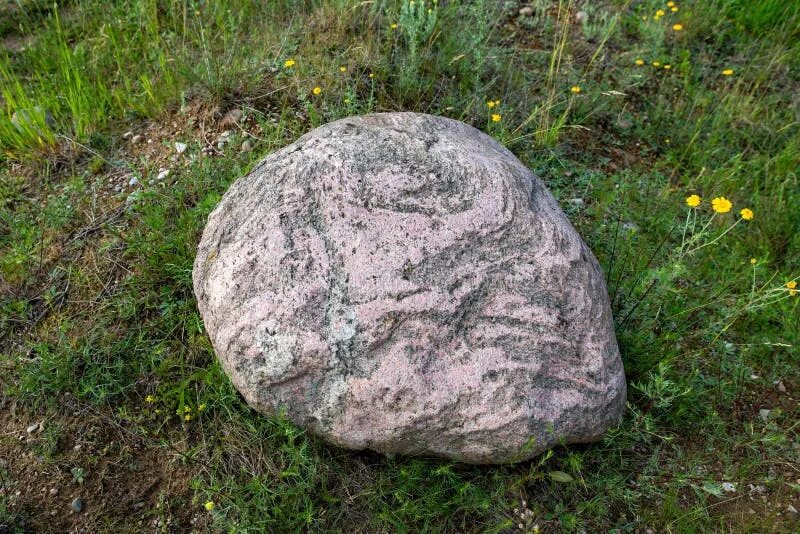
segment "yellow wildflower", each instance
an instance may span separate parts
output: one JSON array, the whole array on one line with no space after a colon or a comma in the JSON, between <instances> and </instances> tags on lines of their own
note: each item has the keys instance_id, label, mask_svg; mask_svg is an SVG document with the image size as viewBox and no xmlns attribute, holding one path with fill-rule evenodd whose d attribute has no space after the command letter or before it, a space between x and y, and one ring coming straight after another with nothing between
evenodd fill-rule
<instances>
[{"instance_id":1,"label":"yellow wildflower","mask_svg":"<svg viewBox=\"0 0 800 534\"><path fill-rule=\"evenodd\" d=\"M345 66L340 66L339 69L340 72L343 73L347 71L347 67Z\"/></svg>"},{"instance_id":2,"label":"yellow wildflower","mask_svg":"<svg viewBox=\"0 0 800 534\"><path fill-rule=\"evenodd\" d=\"M660 67L661 65L662 64L658 61L653 61L652 64L652 66L656 67Z\"/></svg>"},{"instance_id":3,"label":"yellow wildflower","mask_svg":"<svg viewBox=\"0 0 800 534\"><path fill-rule=\"evenodd\" d=\"M675 2L674 1L670 1L666 3L667 7L673 7L675 6Z\"/></svg>"},{"instance_id":4,"label":"yellow wildflower","mask_svg":"<svg viewBox=\"0 0 800 534\"><path fill-rule=\"evenodd\" d=\"M192 420L192 416L190 414L186 414L184 417L184 420L187 421L187 422Z\"/></svg>"},{"instance_id":5,"label":"yellow wildflower","mask_svg":"<svg viewBox=\"0 0 800 534\"><path fill-rule=\"evenodd\" d=\"M215 503L212 501L208 501L204 504L204 508L209 512L213 510L215 506Z\"/></svg>"},{"instance_id":6,"label":"yellow wildflower","mask_svg":"<svg viewBox=\"0 0 800 534\"><path fill-rule=\"evenodd\" d=\"M499 114L492 114L491 117L492 122L500 122L502 119L501 115Z\"/></svg>"},{"instance_id":7,"label":"yellow wildflower","mask_svg":"<svg viewBox=\"0 0 800 534\"><path fill-rule=\"evenodd\" d=\"M665 11L661 9L660 9L656 11L656 16L659 17L660 17L665 15Z\"/></svg>"},{"instance_id":8,"label":"yellow wildflower","mask_svg":"<svg viewBox=\"0 0 800 534\"><path fill-rule=\"evenodd\" d=\"M701 197L696 194L694 194L687 197L685 201L687 205L691 207L695 207L699 206L702 201Z\"/></svg>"},{"instance_id":9,"label":"yellow wildflower","mask_svg":"<svg viewBox=\"0 0 800 534\"><path fill-rule=\"evenodd\" d=\"M676 6L672 6L674 7L671 7L671 11L674 12L678 12L679 10L680 9Z\"/></svg>"},{"instance_id":10,"label":"yellow wildflower","mask_svg":"<svg viewBox=\"0 0 800 534\"><path fill-rule=\"evenodd\" d=\"M672 27L673 30L676 31L681 31L683 28L682 24L674 24Z\"/></svg>"},{"instance_id":11,"label":"yellow wildflower","mask_svg":"<svg viewBox=\"0 0 800 534\"><path fill-rule=\"evenodd\" d=\"M186 413L191 412L191 410L192 410L190 406L184 406L184 410L182 410Z\"/></svg>"},{"instance_id":12,"label":"yellow wildflower","mask_svg":"<svg viewBox=\"0 0 800 534\"><path fill-rule=\"evenodd\" d=\"M722 73L723 76L729 76L733 75L734 72L733 69L728 68L723 70Z\"/></svg>"},{"instance_id":13,"label":"yellow wildflower","mask_svg":"<svg viewBox=\"0 0 800 534\"><path fill-rule=\"evenodd\" d=\"M717 197L712 200L712 207L715 212L720 213L725 213L729 212L732 207L732 202L724 197Z\"/></svg>"},{"instance_id":14,"label":"yellow wildflower","mask_svg":"<svg viewBox=\"0 0 800 534\"><path fill-rule=\"evenodd\" d=\"M322 90L319 86L317 86L312 89L312 93L315 95L317 95L321 94Z\"/></svg>"},{"instance_id":15,"label":"yellow wildflower","mask_svg":"<svg viewBox=\"0 0 800 534\"><path fill-rule=\"evenodd\" d=\"M756 258L751 258L750 260L750 264L753 265L755 265L757 262Z\"/></svg>"},{"instance_id":16,"label":"yellow wildflower","mask_svg":"<svg viewBox=\"0 0 800 534\"><path fill-rule=\"evenodd\" d=\"M393 23L390 25L390 29L394 30L397 29L398 25L397 23Z\"/></svg>"},{"instance_id":17,"label":"yellow wildflower","mask_svg":"<svg viewBox=\"0 0 800 534\"><path fill-rule=\"evenodd\" d=\"M156 401L156 397L152 395L147 395L145 398L145 402L149 403L153 403Z\"/></svg>"},{"instance_id":18,"label":"yellow wildflower","mask_svg":"<svg viewBox=\"0 0 800 534\"><path fill-rule=\"evenodd\" d=\"M370 72L368 76L368 77L372 79L373 78L375 77L375 74L371 72Z\"/></svg>"},{"instance_id":19,"label":"yellow wildflower","mask_svg":"<svg viewBox=\"0 0 800 534\"><path fill-rule=\"evenodd\" d=\"M670 70L671 69L671 65L670 64L666 64L662 67L666 70Z\"/></svg>"},{"instance_id":20,"label":"yellow wildflower","mask_svg":"<svg viewBox=\"0 0 800 534\"><path fill-rule=\"evenodd\" d=\"M496 106L495 102L490 100L490 101L487 102L487 107L490 109L494 108Z\"/></svg>"},{"instance_id":21,"label":"yellow wildflower","mask_svg":"<svg viewBox=\"0 0 800 534\"><path fill-rule=\"evenodd\" d=\"M789 289L796 289L798 284L797 285L797 281L793 280L792 281L788 281L785 286Z\"/></svg>"},{"instance_id":22,"label":"yellow wildflower","mask_svg":"<svg viewBox=\"0 0 800 534\"><path fill-rule=\"evenodd\" d=\"M581 88L578 86L572 86L570 90L572 93L577 94L581 92Z\"/></svg>"},{"instance_id":23,"label":"yellow wildflower","mask_svg":"<svg viewBox=\"0 0 800 534\"><path fill-rule=\"evenodd\" d=\"M641 66L645 63L643 59L637 59L636 58L635 63L637 66Z\"/></svg>"},{"instance_id":24,"label":"yellow wildflower","mask_svg":"<svg viewBox=\"0 0 800 534\"><path fill-rule=\"evenodd\" d=\"M284 63L284 67L286 68L290 68L296 64L295 60L291 59L287 59Z\"/></svg>"},{"instance_id":25,"label":"yellow wildflower","mask_svg":"<svg viewBox=\"0 0 800 534\"><path fill-rule=\"evenodd\" d=\"M206 404L204 403L200 403L202 404L199 404L197 409L198 409L199 413L200 412L204 411L206 408Z\"/></svg>"},{"instance_id":26,"label":"yellow wildflower","mask_svg":"<svg viewBox=\"0 0 800 534\"><path fill-rule=\"evenodd\" d=\"M754 215L753 211L748 208L744 208L740 211L740 215L744 220L748 221L753 219Z\"/></svg>"}]
</instances>

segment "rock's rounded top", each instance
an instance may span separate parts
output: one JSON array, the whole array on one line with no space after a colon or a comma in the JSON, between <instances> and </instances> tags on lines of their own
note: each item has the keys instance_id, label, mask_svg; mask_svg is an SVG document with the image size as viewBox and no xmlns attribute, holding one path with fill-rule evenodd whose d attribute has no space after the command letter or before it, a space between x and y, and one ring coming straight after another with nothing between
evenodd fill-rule
<instances>
[{"instance_id":1,"label":"rock's rounded top","mask_svg":"<svg viewBox=\"0 0 800 534\"><path fill-rule=\"evenodd\" d=\"M625 398L625 384L603 276L596 261L542 183L504 147L477 129L452 119L413 113L386 113L343 119L316 129L264 159L251 173L235 182L209 218L199 248L193 272L198 305L220 361L248 403L267 413L285 412L288 418L339 445L391 453L430 454L476 463L498 463L526 459L557 443L594 440L621 417Z\"/></svg>"}]
</instances>

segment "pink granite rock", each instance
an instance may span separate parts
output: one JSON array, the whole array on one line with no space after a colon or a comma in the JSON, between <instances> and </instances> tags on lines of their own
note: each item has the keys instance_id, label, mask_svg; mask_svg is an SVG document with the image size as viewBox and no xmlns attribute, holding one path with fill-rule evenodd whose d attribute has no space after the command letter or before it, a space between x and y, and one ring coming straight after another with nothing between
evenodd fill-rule
<instances>
[{"instance_id":1,"label":"pink granite rock","mask_svg":"<svg viewBox=\"0 0 800 534\"><path fill-rule=\"evenodd\" d=\"M413 113L388 113L343 119L316 129L263 160L251 173L235 182L208 219L194 266L194 288L207 330L222 365L249 404L268 415L283 411L294 422L340 446L381 452L441 456L472 463L506 463L529 458L557 444L593 441L621 418L627 393L604 278L597 262L544 185L505 148L485 134L456 120Z\"/></svg>"}]
</instances>

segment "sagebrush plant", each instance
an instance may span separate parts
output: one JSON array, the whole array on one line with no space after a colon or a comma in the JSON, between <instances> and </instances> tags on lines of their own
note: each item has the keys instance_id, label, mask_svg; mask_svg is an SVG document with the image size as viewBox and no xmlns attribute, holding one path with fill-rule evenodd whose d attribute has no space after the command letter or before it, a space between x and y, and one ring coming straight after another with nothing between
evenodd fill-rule
<instances>
[{"instance_id":1,"label":"sagebrush plant","mask_svg":"<svg viewBox=\"0 0 800 534\"><path fill-rule=\"evenodd\" d=\"M134 456L116 457L105 438L82 434L84 453L72 450L76 422L124 430L165 461L156 467L169 475L176 464L191 472L191 500L166 483L147 504L154 517L181 527L244 531L399 531L486 532L766 530L793 526L775 513L796 497L797 442L796 408L786 400L800 382L798 374L800 219L797 165L800 141L792 100L800 71L800 5L778 1L638 2L613 4L535 0L528 15L506 2L294 1L171 2L87 0L59 7L35 0L20 10L0 4L0 38L25 37L24 46L0 52L0 356L2 397L25 419L48 422L30 446L58 479L72 481L72 467L86 470L82 492L90 492L104 461L121 473ZM485 468L422 458L388 458L329 447L282 417L264 417L246 406L216 360L194 301L191 274L197 240L208 215L230 184L267 154L288 144L318 124L361 112L414 110L459 118L497 137L543 179L597 256L606 276L630 389L625 421L594 445L560 447L522 464ZM767 506L753 514L728 514L722 483L736 484L743 503L750 485L763 487ZM91 504L82 518L89 529L137 530L141 513L112 518ZM199 154L220 132L218 121L232 108L244 113L231 130L237 144ZM175 156L173 131L191 119L198 126L184 156ZM6 491L0 493L0 518L11 525L38 504L20 510ZM139 184L115 193L108 181L123 171L139 177ZM11 464L0 466L3 486L30 484ZM0 439L0 453L25 458L28 443ZM147 181L163 165L170 166L169 180L161 185ZM45 530L66 514L38 519L35 513L26 518ZM131 147L126 132L150 135L153 142ZM253 150L239 151L244 138Z\"/></svg>"}]
</instances>

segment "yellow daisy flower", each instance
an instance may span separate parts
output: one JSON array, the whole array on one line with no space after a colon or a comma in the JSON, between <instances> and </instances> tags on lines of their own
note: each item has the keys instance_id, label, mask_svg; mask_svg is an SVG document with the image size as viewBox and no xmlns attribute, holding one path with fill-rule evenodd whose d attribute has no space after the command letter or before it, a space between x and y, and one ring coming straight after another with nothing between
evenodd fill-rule
<instances>
[{"instance_id":1,"label":"yellow daisy flower","mask_svg":"<svg viewBox=\"0 0 800 534\"><path fill-rule=\"evenodd\" d=\"M296 64L295 60L291 59L287 59L284 63L284 67L286 68L290 68Z\"/></svg>"},{"instance_id":2,"label":"yellow daisy flower","mask_svg":"<svg viewBox=\"0 0 800 534\"><path fill-rule=\"evenodd\" d=\"M712 200L712 207L715 212L720 213L725 213L729 212L732 207L732 202L724 197L717 197Z\"/></svg>"},{"instance_id":3,"label":"yellow daisy flower","mask_svg":"<svg viewBox=\"0 0 800 534\"><path fill-rule=\"evenodd\" d=\"M658 61L653 61L652 64L652 66L656 67L660 67L661 65L662 64Z\"/></svg>"},{"instance_id":4,"label":"yellow daisy flower","mask_svg":"<svg viewBox=\"0 0 800 534\"><path fill-rule=\"evenodd\" d=\"M665 15L665 11L661 9L660 9L656 11L656 16L660 17Z\"/></svg>"},{"instance_id":5,"label":"yellow daisy flower","mask_svg":"<svg viewBox=\"0 0 800 534\"><path fill-rule=\"evenodd\" d=\"M789 289L796 289L798 284L797 285L797 281L793 280L792 281L788 281L785 286Z\"/></svg>"},{"instance_id":6,"label":"yellow daisy flower","mask_svg":"<svg viewBox=\"0 0 800 534\"><path fill-rule=\"evenodd\" d=\"M686 198L685 201L687 205L694 208L700 205L702 201L701 197L696 194L693 194Z\"/></svg>"},{"instance_id":7,"label":"yellow daisy flower","mask_svg":"<svg viewBox=\"0 0 800 534\"><path fill-rule=\"evenodd\" d=\"M492 122L500 122L502 119L501 115L497 114L492 114L491 117Z\"/></svg>"},{"instance_id":8,"label":"yellow daisy flower","mask_svg":"<svg viewBox=\"0 0 800 534\"><path fill-rule=\"evenodd\" d=\"M744 208L739 212L741 217L745 220L748 221L752 220L754 216L754 212L750 209L748 208Z\"/></svg>"},{"instance_id":9,"label":"yellow daisy flower","mask_svg":"<svg viewBox=\"0 0 800 534\"><path fill-rule=\"evenodd\" d=\"M671 66L670 64L666 64L662 67L666 70L671 70Z\"/></svg>"},{"instance_id":10,"label":"yellow daisy flower","mask_svg":"<svg viewBox=\"0 0 800 534\"><path fill-rule=\"evenodd\" d=\"M393 23L390 25L390 29L394 30L397 29L398 25L397 23Z\"/></svg>"},{"instance_id":11,"label":"yellow daisy flower","mask_svg":"<svg viewBox=\"0 0 800 534\"><path fill-rule=\"evenodd\" d=\"M673 7L675 6L675 2L674 1L670 1L666 3L667 7Z\"/></svg>"},{"instance_id":12,"label":"yellow daisy flower","mask_svg":"<svg viewBox=\"0 0 800 534\"><path fill-rule=\"evenodd\" d=\"M674 24L671 28L675 31L679 31L683 30L683 28L682 24Z\"/></svg>"},{"instance_id":13,"label":"yellow daisy flower","mask_svg":"<svg viewBox=\"0 0 800 534\"><path fill-rule=\"evenodd\" d=\"M672 6L674 7L671 7L671 11L674 12L678 12L679 10L680 9L676 6Z\"/></svg>"},{"instance_id":14,"label":"yellow daisy flower","mask_svg":"<svg viewBox=\"0 0 800 534\"><path fill-rule=\"evenodd\" d=\"M753 265L755 265L757 262L756 258L751 258L750 260L750 264Z\"/></svg>"},{"instance_id":15,"label":"yellow daisy flower","mask_svg":"<svg viewBox=\"0 0 800 534\"><path fill-rule=\"evenodd\" d=\"M343 73L347 71L347 67L344 66L340 66L339 69L340 72Z\"/></svg>"},{"instance_id":16,"label":"yellow daisy flower","mask_svg":"<svg viewBox=\"0 0 800 534\"><path fill-rule=\"evenodd\" d=\"M572 93L577 94L581 92L581 88L578 86L572 86L570 90Z\"/></svg>"},{"instance_id":17,"label":"yellow daisy flower","mask_svg":"<svg viewBox=\"0 0 800 534\"><path fill-rule=\"evenodd\" d=\"M733 69L728 68L723 70L722 73L723 76L730 76L734 74L734 73Z\"/></svg>"},{"instance_id":18,"label":"yellow daisy flower","mask_svg":"<svg viewBox=\"0 0 800 534\"><path fill-rule=\"evenodd\" d=\"M152 395L147 395L145 398L145 402L149 403L153 403L156 401L156 397Z\"/></svg>"},{"instance_id":19,"label":"yellow daisy flower","mask_svg":"<svg viewBox=\"0 0 800 534\"><path fill-rule=\"evenodd\" d=\"M312 93L315 95L317 95L321 94L322 90L319 86L317 86L312 89Z\"/></svg>"},{"instance_id":20,"label":"yellow daisy flower","mask_svg":"<svg viewBox=\"0 0 800 534\"><path fill-rule=\"evenodd\" d=\"M215 506L215 503L212 501L208 501L204 504L204 508L209 512L213 510Z\"/></svg>"},{"instance_id":21,"label":"yellow daisy flower","mask_svg":"<svg viewBox=\"0 0 800 534\"><path fill-rule=\"evenodd\" d=\"M641 66L645 63L643 59L637 59L636 58L635 63L637 66Z\"/></svg>"}]
</instances>

